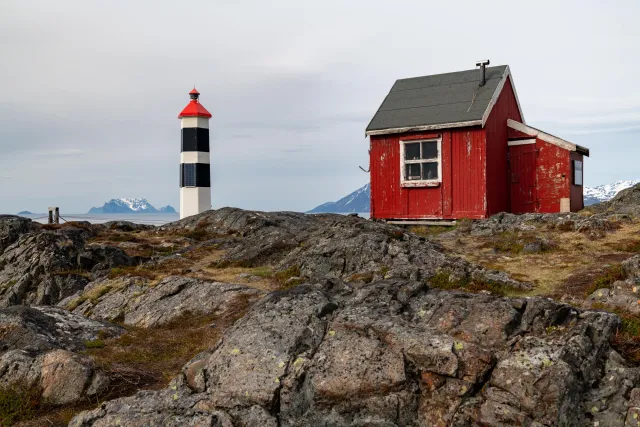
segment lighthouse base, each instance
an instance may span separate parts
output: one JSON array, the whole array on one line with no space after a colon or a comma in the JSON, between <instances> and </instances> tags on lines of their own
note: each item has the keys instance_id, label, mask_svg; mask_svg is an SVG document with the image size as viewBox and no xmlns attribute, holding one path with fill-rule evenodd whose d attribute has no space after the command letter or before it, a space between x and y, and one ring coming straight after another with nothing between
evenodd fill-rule
<instances>
[{"instance_id":1,"label":"lighthouse base","mask_svg":"<svg viewBox=\"0 0 640 427\"><path fill-rule=\"evenodd\" d=\"M211 187L182 187L180 190L180 219L201 213L211 208Z\"/></svg>"}]
</instances>

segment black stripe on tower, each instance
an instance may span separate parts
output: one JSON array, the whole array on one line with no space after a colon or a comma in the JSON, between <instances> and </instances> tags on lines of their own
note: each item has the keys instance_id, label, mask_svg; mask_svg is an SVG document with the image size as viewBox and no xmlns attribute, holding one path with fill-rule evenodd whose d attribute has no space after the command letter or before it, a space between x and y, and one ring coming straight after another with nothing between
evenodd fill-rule
<instances>
[{"instance_id":1,"label":"black stripe on tower","mask_svg":"<svg viewBox=\"0 0 640 427\"><path fill-rule=\"evenodd\" d=\"M210 164L200 163L184 163L180 165L180 187L211 187L210 172Z\"/></svg>"},{"instance_id":2,"label":"black stripe on tower","mask_svg":"<svg viewBox=\"0 0 640 427\"><path fill-rule=\"evenodd\" d=\"M209 152L209 129L203 128L182 128L181 152L193 152L197 151L202 152Z\"/></svg>"}]
</instances>

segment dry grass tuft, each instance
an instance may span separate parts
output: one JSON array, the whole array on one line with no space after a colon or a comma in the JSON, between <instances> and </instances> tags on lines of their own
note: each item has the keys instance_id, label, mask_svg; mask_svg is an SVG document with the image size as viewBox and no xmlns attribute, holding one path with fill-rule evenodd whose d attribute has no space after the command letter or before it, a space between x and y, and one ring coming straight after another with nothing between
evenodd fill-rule
<instances>
[{"instance_id":1,"label":"dry grass tuft","mask_svg":"<svg viewBox=\"0 0 640 427\"><path fill-rule=\"evenodd\" d=\"M587 290L585 296L589 296L594 292L599 289L605 288L609 288L614 282L624 279L624 275L621 264L615 264L606 268L604 272L597 277L595 279L592 284Z\"/></svg>"},{"instance_id":2,"label":"dry grass tuft","mask_svg":"<svg viewBox=\"0 0 640 427\"><path fill-rule=\"evenodd\" d=\"M187 312L180 318L163 327L145 329L127 326L128 333L118 338L102 340L104 346L87 349L86 353L93 357L96 362L112 379L113 385L109 392L110 396L127 394L142 387L151 388L162 388L180 372L184 364L200 352L212 347L220 338L224 331L247 312L250 306L249 298L239 298L234 301L233 306L220 316L192 316Z\"/></svg>"}]
</instances>

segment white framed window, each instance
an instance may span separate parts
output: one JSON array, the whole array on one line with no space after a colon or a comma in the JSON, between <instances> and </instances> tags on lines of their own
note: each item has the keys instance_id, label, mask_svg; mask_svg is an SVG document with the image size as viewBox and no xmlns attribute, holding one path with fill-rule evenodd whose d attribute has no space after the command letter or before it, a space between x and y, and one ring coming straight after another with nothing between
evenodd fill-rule
<instances>
[{"instance_id":1,"label":"white framed window","mask_svg":"<svg viewBox=\"0 0 640 427\"><path fill-rule=\"evenodd\" d=\"M400 141L401 167L401 185L406 187L435 186L442 182L441 138L434 138L436 139L410 140Z\"/></svg>"},{"instance_id":2,"label":"white framed window","mask_svg":"<svg viewBox=\"0 0 640 427\"><path fill-rule=\"evenodd\" d=\"M577 186L582 186L583 184L583 162L578 160L574 160L573 163L573 184Z\"/></svg>"}]
</instances>

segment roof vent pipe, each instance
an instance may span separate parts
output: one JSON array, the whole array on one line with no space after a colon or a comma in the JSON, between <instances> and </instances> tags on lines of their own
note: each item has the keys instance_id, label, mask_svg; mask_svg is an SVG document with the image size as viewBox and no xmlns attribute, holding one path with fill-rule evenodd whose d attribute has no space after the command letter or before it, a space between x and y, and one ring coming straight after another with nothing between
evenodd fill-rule
<instances>
[{"instance_id":1,"label":"roof vent pipe","mask_svg":"<svg viewBox=\"0 0 640 427\"><path fill-rule=\"evenodd\" d=\"M484 86L486 83L486 66L490 64L490 62L487 58L487 60L483 60L477 61L476 66L479 66L481 71L481 75L480 86Z\"/></svg>"}]
</instances>

